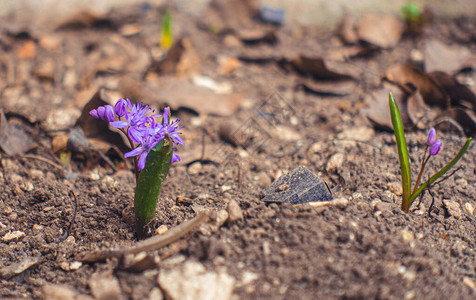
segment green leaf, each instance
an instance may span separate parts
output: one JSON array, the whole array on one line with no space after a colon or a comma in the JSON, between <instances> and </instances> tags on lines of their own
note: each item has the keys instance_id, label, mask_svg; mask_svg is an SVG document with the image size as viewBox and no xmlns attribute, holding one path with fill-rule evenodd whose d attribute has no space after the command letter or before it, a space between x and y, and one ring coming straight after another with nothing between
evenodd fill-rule
<instances>
[{"instance_id":1,"label":"green leaf","mask_svg":"<svg viewBox=\"0 0 476 300\"><path fill-rule=\"evenodd\" d=\"M403 191L402 210L408 212L409 205L408 200L410 198L411 188L411 178L409 158L408 153L404 132L403 126L399 110L397 105L391 93L389 95L389 103L393 127L396 140L399 158L402 178L402 187Z\"/></svg>"},{"instance_id":2,"label":"green leaf","mask_svg":"<svg viewBox=\"0 0 476 300\"><path fill-rule=\"evenodd\" d=\"M411 196L408 200L409 206L408 204L408 208L409 208L418 195L423 192L423 190L433 183L434 182L452 168L461 158L464 155L468 148L472 139L473 138L469 137L463 146L453 160L452 160L435 174L427 181L420 186Z\"/></svg>"},{"instance_id":3,"label":"green leaf","mask_svg":"<svg viewBox=\"0 0 476 300\"><path fill-rule=\"evenodd\" d=\"M144 169L140 173L137 183L134 202L134 207L138 231L143 229L150 221L154 217L156 208L162 185L168 173L172 158L173 150L173 143L167 135L153 150L149 152Z\"/></svg>"}]
</instances>

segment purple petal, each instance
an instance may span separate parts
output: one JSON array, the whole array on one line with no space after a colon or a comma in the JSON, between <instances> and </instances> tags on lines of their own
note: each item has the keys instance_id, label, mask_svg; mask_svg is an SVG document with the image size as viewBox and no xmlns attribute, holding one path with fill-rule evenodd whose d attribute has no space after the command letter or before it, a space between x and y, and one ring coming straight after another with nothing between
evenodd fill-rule
<instances>
[{"instance_id":1,"label":"purple petal","mask_svg":"<svg viewBox=\"0 0 476 300\"><path fill-rule=\"evenodd\" d=\"M436 132L434 128L431 128L428 135L428 139L427 141L428 145L432 145L435 142L436 138Z\"/></svg>"},{"instance_id":2,"label":"purple petal","mask_svg":"<svg viewBox=\"0 0 476 300\"><path fill-rule=\"evenodd\" d=\"M184 145L184 143L182 139L177 134L173 134L173 138L175 142L179 144Z\"/></svg>"},{"instance_id":3,"label":"purple petal","mask_svg":"<svg viewBox=\"0 0 476 300\"><path fill-rule=\"evenodd\" d=\"M119 99L115 105L114 110L116 114L120 117L124 116L127 112L127 104L126 100L122 99Z\"/></svg>"},{"instance_id":4,"label":"purple petal","mask_svg":"<svg viewBox=\"0 0 476 300\"><path fill-rule=\"evenodd\" d=\"M168 120L169 122L169 107L165 107L164 109L163 120L164 125L168 125L169 124Z\"/></svg>"},{"instance_id":5,"label":"purple petal","mask_svg":"<svg viewBox=\"0 0 476 300\"><path fill-rule=\"evenodd\" d=\"M142 136L143 138L142 132L133 127L130 127L128 131L128 134L132 141L136 143L142 144Z\"/></svg>"},{"instance_id":6,"label":"purple petal","mask_svg":"<svg viewBox=\"0 0 476 300\"><path fill-rule=\"evenodd\" d=\"M144 152L144 148L141 146L140 146L136 148L131 151L128 152L124 154L124 157L127 158L131 157L136 156Z\"/></svg>"},{"instance_id":7,"label":"purple petal","mask_svg":"<svg viewBox=\"0 0 476 300\"><path fill-rule=\"evenodd\" d=\"M110 125L116 128L124 128L129 126L128 122L126 121L113 121L115 122L110 122Z\"/></svg>"},{"instance_id":8,"label":"purple petal","mask_svg":"<svg viewBox=\"0 0 476 300\"><path fill-rule=\"evenodd\" d=\"M108 122L113 122L115 117L114 112L114 110L112 106L110 105L106 105L105 108L105 120L110 121Z\"/></svg>"},{"instance_id":9,"label":"purple petal","mask_svg":"<svg viewBox=\"0 0 476 300\"><path fill-rule=\"evenodd\" d=\"M438 154L442 145L440 138L433 143L431 144L429 154L433 156Z\"/></svg>"},{"instance_id":10,"label":"purple petal","mask_svg":"<svg viewBox=\"0 0 476 300\"><path fill-rule=\"evenodd\" d=\"M177 161L181 161L181 157L177 154L173 153L171 163L173 163Z\"/></svg>"},{"instance_id":11,"label":"purple petal","mask_svg":"<svg viewBox=\"0 0 476 300\"><path fill-rule=\"evenodd\" d=\"M147 152L143 152L140 156L138 162L138 170L141 171L145 166L146 159L148 154Z\"/></svg>"},{"instance_id":12,"label":"purple petal","mask_svg":"<svg viewBox=\"0 0 476 300\"><path fill-rule=\"evenodd\" d=\"M106 108L103 106L101 106L97 108L97 112L99 117L100 118L104 120L105 118L105 114Z\"/></svg>"},{"instance_id":13,"label":"purple petal","mask_svg":"<svg viewBox=\"0 0 476 300\"><path fill-rule=\"evenodd\" d=\"M98 114L97 109L94 109L89 112L91 116L95 118L99 118Z\"/></svg>"}]
</instances>

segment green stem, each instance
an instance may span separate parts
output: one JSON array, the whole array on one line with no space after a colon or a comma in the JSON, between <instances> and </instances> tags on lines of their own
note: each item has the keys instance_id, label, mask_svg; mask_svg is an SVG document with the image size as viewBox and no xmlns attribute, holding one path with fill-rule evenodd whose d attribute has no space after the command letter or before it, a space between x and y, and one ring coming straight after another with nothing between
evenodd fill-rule
<instances>
[{"instance_id":1,"label":"green stem","mask_svg":"<svg viewBox=\"0 0 476 300\"><path fill-rule=\"evenodd\" d=\"M162 185L168 173L172 158L173 150L173 144L167 134L166 136L153 150L149 152L144 169L140 172L137 183L134 202L134 207L136 219L136 227L139 234L143 235L146 226L154 216Z\"/></svg>"},{"instance_id":2,"label":"green stem","mask_svg":"<svg viewBox=\"0 0 476 300\"><path fill-rule=\"evenodd\" d=\"M408 200L408 208L409 208L418 195L426 188L430 185L436 180L443 175L457 163L461 158L467 150L469 146L472 139L472 137L468 138L466 142L459 152L458 153L453 160L452 160L445 166L441 169L426 182L421 185L411 196Z\"/></svg>"}]
</instances>

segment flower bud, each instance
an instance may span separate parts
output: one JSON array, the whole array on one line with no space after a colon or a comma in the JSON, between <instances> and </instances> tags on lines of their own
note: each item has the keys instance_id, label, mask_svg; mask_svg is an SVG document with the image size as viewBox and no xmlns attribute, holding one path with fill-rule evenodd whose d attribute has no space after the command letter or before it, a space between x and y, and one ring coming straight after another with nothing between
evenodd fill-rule
<instances>
[{"instance_id":1,"label":"flower bud","mask_svg":"<svg viewBox=\"0 0 476 300\"><path fill-rule=\"evenodd\" d=\"M430 155L434 156L438 154L440 150L442 143L440 139L438 139L431 144L430 149L429 151Z\"/></svg>"},{"instance_id":2,"label":"flower bud","mask_svg":"<svg viewBox=\"0 0 476 300\"><path fill-rule=\"evenodd\" d=\"M94 109L89 112L89 113L92 117L97 118L99 118L98 114L97 109Z\"/></svg>"},{"instance_id":3,"label":"flower bud","mask_svg":"<svg viewBox=\"0 0 476 300\"><path fill-rule=\"evenodd\" d=\"M115 105L114 110L117 116L122 117L127 113L127 104L126 100L122 99L119 99Z\"/></svg>"},{"instance_id":4,"label":"flower bud","mask_svg":"<svg viewBox=\"0 0 476 300\"><path fill-rule=\"evenodd\" d=\"M429 132L428 137L427 143L428 145L432 145L435 142L436 138L436 132L434 128L431 128Z\"/></svg>"},{"instance_id":5,"label":"flower bud","mask_svg":"<svg viewBox=\"0 0 476 300\"><path fill-rule=\"evenodd\" d=\"M106 121L113 122L115 117L113 107L110 105L106 105L105 108L104 118Z\"/></svg>"},{"instance_id":6,"label":"flower bud","mask_svg":"<svg viewBox=\"0 0 476 300\"><path fill-rule=\"evenodd\" d=\"M106 110L104 106L101 106L97 108L97 113L99 118L101 119L105 119L105 110Z\"/></svg>"}]
</instances>

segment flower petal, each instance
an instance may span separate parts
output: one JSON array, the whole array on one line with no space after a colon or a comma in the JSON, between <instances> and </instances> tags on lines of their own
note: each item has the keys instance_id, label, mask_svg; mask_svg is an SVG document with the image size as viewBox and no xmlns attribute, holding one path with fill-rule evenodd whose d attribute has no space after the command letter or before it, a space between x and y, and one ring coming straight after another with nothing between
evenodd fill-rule
<instances>
[{"instance_id":1,"label":"flower petal","mask_svg":"<svg viewBox=\"0 0 476 300\"><path fill-rule=\"evenodd\" d=\"M105 119L105 110L106 110L104 106L101 106L97 108L97 111L99 118L104 119Z\"/></svg>"},{"instance_id":2,"label":"flower petal","mask_svg":"<svg viewBox=\"0 0 476 300\"><path fill-rule=\"evenodd\" d=\"M131 151L128 152L124 154L124 157L127 158L131 157L136 156L144 152L144 148L141 146L140 146L136 148Z\"/></svg>"},{"instance_id":3,"label":"flower petal","mask_svg":"<svg viewBox=\"0 0 476 300\"><path fill-rule=\"evenodd\" d=\"M145 166L146 159L148 154L147 152L143 152L140 156L138 162L138 170L140 170L141 171Z\"/></svg>"},{"instance_id":4,"label":"flower petal","mask_svg":"<svg viewBox=\"0 0 476 300\"><path fill-rule=\"evenodd\" d=\"M129 126L128 122L126 121L113 121L115 122L110 122L110 125L116 128L125 128Z\"/></svg>"},{"instance_id":5,"label":"flower petal","mask_svg":"<svg viewBox=\"0 0 476 300\"><path fill-rule=\"evenodd\" d=\"M112 106L110 105L106 105L105 108L105 114L104 112L105 120L106 120L110 122L113 122L115 117L114 112L114 110Z\"/></svg>"},{"instance_id":6,"label":"flower petal","mask_svg":"<svg viewBox=\"0 0 476 300\"><path fill-rule=\"evenodd\" d=\"M430 149L430 155L434 156L438 154L441 148L442 144L441 140L439 139L433 143L431 144Z\"/></svg>"},{"instance_id":7,"label":"flower petal","mask_svg":"<svg viewBox=\"0 0 476 300\"><path fill-rule=\"evenodd\" d=\"M173 153L171 163L178 162L176 161L181 161L181 157L177 154Z\"/></svg>"},{"instance_id":8,"label":"flower petal","mask_svg":"<svg viewBox=\"0 0 476 300\"><path fill-rule=\"evenodd\" d=\"M98 114L97 109L94 109L89 112L91 116L95 118L99 118Z\"/></svg>"},{"instance_id":9,"label":"flower petal","mask_svg":"<svg viewBox=\"0 0 476 300\"><path fill-rule=\"evenodd\" d=\"M431 128L428 135L428 139L427 141L428 145L432 145L435 142L436 138L436 132L434 128Z\"/></svg>"},{"instance_id":10,"label":"flower petal","mask_svg":"<svg viewBox=\"0 0 476 300\"><path fill-rule=\"evenodd\" d=\"M128 134L132 141L136 143L142 144L142 140L143 136L142 132L133 127L130 127L128 131Z\"/></svg>"}]
</instances>

